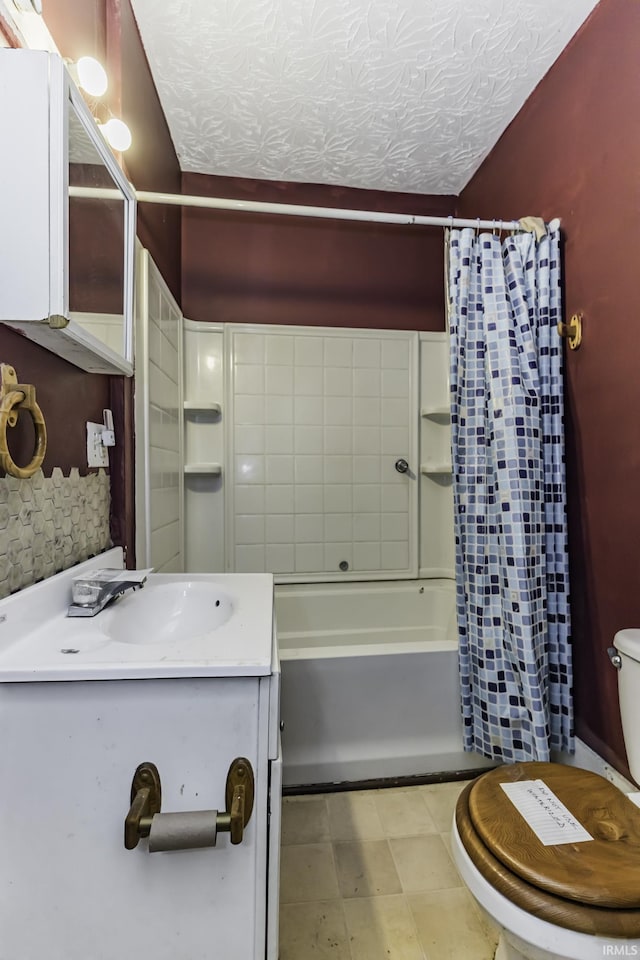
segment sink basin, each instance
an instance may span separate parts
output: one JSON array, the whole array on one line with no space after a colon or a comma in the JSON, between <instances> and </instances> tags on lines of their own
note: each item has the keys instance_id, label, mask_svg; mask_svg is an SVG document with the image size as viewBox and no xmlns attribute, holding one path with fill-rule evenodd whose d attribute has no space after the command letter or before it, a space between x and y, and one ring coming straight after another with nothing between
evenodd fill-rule
<instances>
[{"instance_id":1,"label":"sink basin","mask_svg":"<svg viewBox=\"0 0 640 960\"><path fill-rule=\"evenodd\" d=\"M50 578L0 600L0 682L115 680L166 678L210 678L270 675L273 671L273 578L270 574L151 573L142 589L124 594L94 617L67 617L73 577L94 573L98 565L95 557ZM113 548L100 556L99 567L121 569L123 559L122 548Z\"/></svg>"},{"instance_id":2,"label":"sink basin","mask_svg":"<svg viewBox=\"0 0 640 960\"><path fill-rule=\"evenodd\" d=\"M157 583L152 576L143 588L120 598L105 613L97 615L102 619L99 626L112 640L124 643L142 645L175 641L187 642L217 629L229 620L233 613L233 605L230 597L216 583L191 580Z\"/></svg>"}]
</instances>

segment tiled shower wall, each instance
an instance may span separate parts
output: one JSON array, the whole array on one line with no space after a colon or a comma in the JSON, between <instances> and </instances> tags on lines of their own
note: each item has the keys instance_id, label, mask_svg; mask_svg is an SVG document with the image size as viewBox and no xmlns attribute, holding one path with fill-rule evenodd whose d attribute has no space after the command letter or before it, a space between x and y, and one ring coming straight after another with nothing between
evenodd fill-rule
<instances>
[{"instance_id":1,"label":"tiled shower wall","mask_svg":"<svg viewBox=\"0 0 640 960\"><path fill-rule=\"evenodd\" d=\"M211 323L199 323L185 319L183 323L184 339L184 393L185 399L184 434L185 465L184 488L185 570L190 572L225 571L224 502L225 471L224 438L227 422L227 411L224 404L224 336L222 327Z\"/></svg>"},{"instance_id":2,"label":"tiled shower wall","mask_svg":"<svg viewBox=\"0 0 640 960\"><path fill-rule=\"evenodd\" d=\"M227 328L231 361L229 450L226 493L230 567L239 572L268 571L297 579L365 576L373 578L416 575L417 455L417 335L410 333L378 331L310 331L303 328L249 328L245 326ZM414 468L404 475L396 471L394 464L401 457Z\"/></svg>"},{"instance_id":3,"label":"tiled shower wall","mask_svg":"<svg viewBox=\"0 0 640 960\"><path fill-rule=\"evenodd\" d=\"M182 371L182 316L180 310L153 261L146 250L140 249L138 253L136 319L136 423L137 445L136 480L138 507L137 512L136 553L138 566L151 566L158 572L181 572L184 568L183 558L182 473L183 464L182 443L183 432Z\"/></svg>"},{"instance_id":4,"label":"tiled shower wall","mask_svg":"<svg viewBox=\"0 0 640 960\"><path fill-rule=\"evenodd\" d=\"M51 477L45 477L39 469L32 478L21 480L8 476L0 478L0 598L7 595L102 552L111 546L109 527L110 502L109 477L103 470L81 477L77 469L71 469L69 477L64 477L60 468L54 468Z\"/></svg>"}]
</instances>

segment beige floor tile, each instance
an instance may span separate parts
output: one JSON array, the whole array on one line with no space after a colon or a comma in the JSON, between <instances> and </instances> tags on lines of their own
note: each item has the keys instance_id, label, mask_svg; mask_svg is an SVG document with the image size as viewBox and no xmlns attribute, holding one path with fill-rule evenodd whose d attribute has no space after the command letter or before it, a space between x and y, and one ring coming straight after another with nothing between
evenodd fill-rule
<instances>
[{"instance_id":1,"label":"beige floor tile","mask_svg":"<svg viewBox=\"0 0 640 960\"><path fill-rule=\"evenodd\" d=\"M458 877L451 855L449 832L456 800L463 782L407 788L286 798L283 802L283 845L281 851L281 893L280 960L488 960L493 957L498 933L482 916Z\"/></svg>"},{"instance_id":2,"label":"beige floor tile","mask_svg":"<svg viewBox=\"0 0 640 960\"><path fill-rule=\"evenodd\" d=\"M345 917L350 940L352 960L424 960L424 955L418 941L416 929L412 915L403 896L381 896L373 898L344 900Z\"/></svg>"},{"instance_id":3,"label":"beige floor tile","mask_svg":"<svg viewBox=\"0 0 640 960\"><path fill-rule=\"evenodd\" d=\"M459 781L450 783L426 785L418 788L422 795L439 831L444 832L450 832L456 803L459 795L469 781Z\"/></svg>"},{"instance_id":4,"label":"beige floor tile","mask_svg":"<svg viewBox=\"0 0 640 960\"><path fill-rule=\"evenodd\" d=\"M297 798L287 798L282 801L282 830L281 841L283 845L306 843L326 842L330 840L329 825L324 797L301 801Z\"/></svg>"},{"instance_id":5,"label":"beige floor tile","mask_svg":"<svg viewBox=\"0 0 640 960\"><path fill-rule=\"evenodd\" d=\"M391 790L378 792L375 797L376 808L386 837L403 837L437 833L438 829L430 813L422 793L416 787L408 790Z\"/></svg>"},{"instance_id":6,"label":"beige floor tile","mask_svg":"<svg viewBox=\"0 0 640 960\"><path fill-rule=\"evenodd\" d=\"M460 888L407 896L407 900L417 927L419 941L427 960L493 960L498 938L489 933L466 890Z\"/></svg>"},{"instance_id":7,"label":"beige floor tile","mask_svg":"<svg viewBox=\"0 0 640 960\"><path fill-rule=\"evenodd\" d=\"M280 877L280 900L282 904L308 901L327 900L339 897L339 890L331 845L327 843L290 845L281 848Z\"/></svg>"},{"instance_id":8,"label":"beige floor tile","mask_svg":"<svg viewBox=\"0 0 640 960\"><path fill-rule=\"evenodd\" d=\"M280 943L279 960L306 960L310 958L317 960L352 960L342 901L335 900L329 901L282 905L280 912L280 928L279 933Z\"/></svg>"},{"instance_id":9,"label":"beige floor tile","mask_svg":"<svg viewBox=\"0 0 640 960\"><path fill-rule=\"evenodd\" d=\"M498 944L500 933L497 927L489 917L479 906L467 890L473 906L480 918L481 926L485 933L486 939L492 944Z\"/></svg>"},{"instance_id":10,"label":"beige floor tile","mask_svg":"<svg viewBox=\"0 0 640 960\"><path fill-rule=\"evenodd\" d=\"M441 835L441 837L449 855L453 861L452 847L451 844L451 832L444 833L444 831Z\"/></svg>"},{"instance_id":11,"label":"beige floor tile","mask_svg":"<svg viewBox=\"0 0 640 960\"><path fill-rule=\"evenodd\" d=\"M357 791L346 793L338 793L327 796L326 800L328 813L331 836L334 841L365 840L384 839L384 832L378 813L376 803L376 794L372 791Z\"/></svg>"},{"instance_id":12,"label":"beige floor tile","mask_svg":"<svg viewBox=\"0 0 640 960\"><path fill-rule=\"evenodd\" d=\"M397 894L403 892L387 841L344 842L334 843L334 852L341 897L347 898Z\"/></svg>"},{"instance_id":13,"label":"beige floor tile","mask_svg":"<svg viewBox=\"0 0 640 960\"><path fill-rule=\"evenodd\" d=\"M415 893L423 891L440 890L462 886L462 882L441 838L439 835L390 839L389 843L404 893Z\"/></svg>"}]
</instances>

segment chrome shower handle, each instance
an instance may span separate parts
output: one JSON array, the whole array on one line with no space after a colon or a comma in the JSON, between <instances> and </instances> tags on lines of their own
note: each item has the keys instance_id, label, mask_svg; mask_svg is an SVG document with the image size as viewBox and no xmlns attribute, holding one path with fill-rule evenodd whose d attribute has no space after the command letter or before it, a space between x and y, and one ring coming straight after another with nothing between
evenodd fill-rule
<instances>
[{"instance_id":1,"label":"chrome shower handle","mask_svg":"<svg viewBox=\"0 0 640 960\"><path fill-rule=\"evenodd\" d=\"M399 458L395 463L395 470L399 473L403 474L407 473L409 469L409 465L407 461L403 458Z\"/></svg>"}]
</instances>

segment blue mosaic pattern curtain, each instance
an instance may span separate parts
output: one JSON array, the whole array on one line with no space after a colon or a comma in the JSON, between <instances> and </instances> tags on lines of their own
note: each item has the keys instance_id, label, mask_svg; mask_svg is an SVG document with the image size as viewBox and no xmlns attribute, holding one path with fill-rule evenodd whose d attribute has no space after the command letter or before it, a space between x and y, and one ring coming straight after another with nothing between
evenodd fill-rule
<instances>
[{"instance_id":1,"label":"blue mosaic pattern curtain","mask_svg":"<svg viewBox=\"0 0 640 960\"><path fill-rule=\"evenodd\" d=\"M559 233L553 232L537 242L533 234L519 234L505 239L467 229L451 232L449 266L452 421L455 516L457 608L465 747L500 762L549 759L552 748L573 751L570 636L563 425L562 348L556 328L560 313Z\"/></svg>"}]
</instances>

